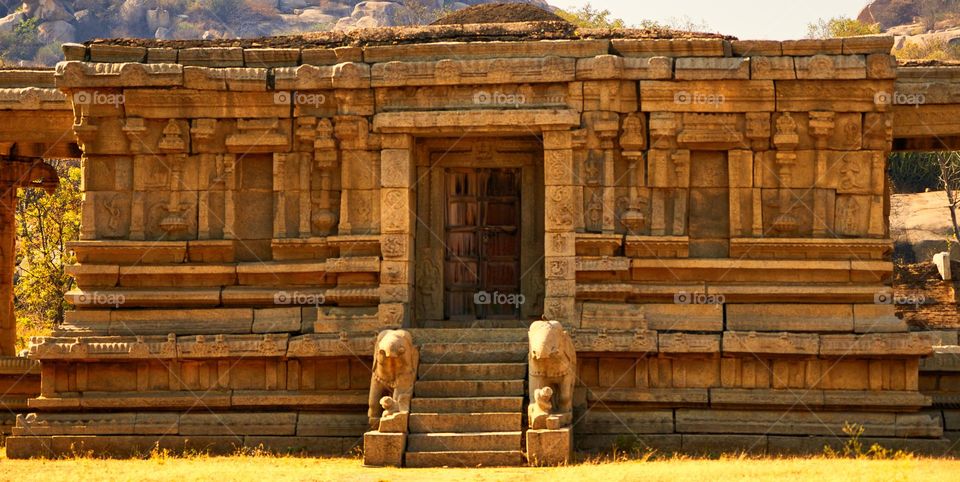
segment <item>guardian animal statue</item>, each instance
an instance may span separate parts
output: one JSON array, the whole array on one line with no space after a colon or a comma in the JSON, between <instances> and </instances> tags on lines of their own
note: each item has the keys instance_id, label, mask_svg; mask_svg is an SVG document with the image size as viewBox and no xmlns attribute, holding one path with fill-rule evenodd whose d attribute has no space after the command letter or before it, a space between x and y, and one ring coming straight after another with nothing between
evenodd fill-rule
<instances>
[{"instance_id":1,"label":"guardian animal statue","mask_svg":"<svg viewBox=\"0 0 960 482\"><path fill-rule=\"evenodd\" d=\"M368 406L368 417L373 428L383 427L385 422L399 416L405 417L409 413L411 400L419 362L419 353L409 332L402 330L386 330L379 334L376 341Z\"/></svg>"},{"instance_id":2,"label":"guardian animal statue","mask_svg":"<svg viewBox=\"0 0 960 482\"><path fill-rule=\"evenodd\" d=\"M558 428L568 425L572 419L574 381L576 377L576 352L571 338L558 321L536 321L529 328L529 386L531 403L528 409L529 422L532 429Z\"/></svg>"}]
</instances>

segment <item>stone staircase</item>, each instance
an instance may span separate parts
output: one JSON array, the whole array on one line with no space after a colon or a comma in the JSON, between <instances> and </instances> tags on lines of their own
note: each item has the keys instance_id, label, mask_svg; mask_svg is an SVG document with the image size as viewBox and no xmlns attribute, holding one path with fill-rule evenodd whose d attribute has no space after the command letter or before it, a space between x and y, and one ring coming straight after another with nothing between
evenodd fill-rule
<instances>
[{"instance_id":1,"label":"stone staircase","mask_svg":"<svg viewBox=\"0 0 960 482\"><path fill-rule=\"evenodd\" d=\"M515 466L523 464L522 429L527 371L527 329L472 328L468 329L429 329L411 330L415 341L420 347L420 366L411 407L405 461L406 467L481 466Z\"/></svg>"}]
</instances>

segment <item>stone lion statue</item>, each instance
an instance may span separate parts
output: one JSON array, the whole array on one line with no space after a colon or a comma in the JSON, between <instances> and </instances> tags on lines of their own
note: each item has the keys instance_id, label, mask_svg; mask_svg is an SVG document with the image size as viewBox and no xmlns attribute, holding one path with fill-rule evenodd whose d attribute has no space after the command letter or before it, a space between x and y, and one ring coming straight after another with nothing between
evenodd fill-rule
<instances>
[{"instance_id":1,"label":"stone lion statue","mask_svg":"<svg viewBox=\"0 0 960 482\"><path fill-rule=\"evenodd\" d=\"M385 330L378 335L376 340L368 405L368 415L372 427L378 427L381 421L381 417L386 418L409 413L410 405L419 362L419 352L410 333L404 330Z\"/></svg>"},{"instance_id":2,"label":"stone lion statue","mask_svg":"<svg viewBox=\"0 0 960 482\"><path fill-rule=\"evenodd\" d=\"M529 328L529 386L531 403L528 409L530 427L534 429L557 428L568 424L572 417L574 384L576 377L576 352L571 338L558 321L536 321Z\"/></svg>"}]
</instances>

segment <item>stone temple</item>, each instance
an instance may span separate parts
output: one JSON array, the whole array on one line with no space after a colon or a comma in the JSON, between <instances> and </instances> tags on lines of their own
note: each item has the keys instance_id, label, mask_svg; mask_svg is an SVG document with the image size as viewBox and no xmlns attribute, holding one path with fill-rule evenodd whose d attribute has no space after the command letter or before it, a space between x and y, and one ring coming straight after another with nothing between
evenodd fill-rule
<instances>
[{"instance_id":1,"label":"stone temple","mask_svg":"<svg viewBox=\"0 0 960 482\"><path fill-rule=\"evenodd\" d=\"M160 448L231 452L242 446L319 454L345 454L364 444L366 464L419 466L561 464L572 452L605 450L617 443L687 454L744 451L772 454L814 452L844 440L844 423L863 424L866 438L893 447L942 454L960 429L955 413L935 400L955 400L957 363L923 361L944 383L936 399L921 384L921 360L934 354L937 336L911 330L894 312L886 162L890 151L953 146L960 135L954 92L960 85L960 67L897 66L890 37L746 42L718 36L579 30L552 23L515 23L370 30L303 38L188 43L121 40L64 45L66 60L53 71L0 70L0 182L5 193L0 257L3 261L0 378L5 383L9 457L51 457L78 451L126 457ZM70 316L50 337L33 340L27 358L14 358L11 296L14 186L51 187L55 182L41 158L82 158L84 201ZM924 105L905 105L897 99L923 91Z\"/></svg>"}]
</instances>

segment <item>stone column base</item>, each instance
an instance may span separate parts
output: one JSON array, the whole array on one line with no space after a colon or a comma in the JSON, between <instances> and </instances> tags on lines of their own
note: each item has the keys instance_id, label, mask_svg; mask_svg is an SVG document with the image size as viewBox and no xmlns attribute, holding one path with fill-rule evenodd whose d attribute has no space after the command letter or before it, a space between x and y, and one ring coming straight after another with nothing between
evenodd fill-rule
<instances>
[{"instance_id":1,"label":"stone column base","mask_svg":"<svg viewBox=\"0 0 960 482\"><path fill-rule=\"evenodd\" d=\"M572 427L558 429L527 430L526 437L527 456L529 465L536 466L547 466L568 464L572 459L573 449Z\"/></svg>"},{"instance_id":2,"label":"stone column base","mask_svg":"<svg viewBox=\"0 0 960 482\"><path fill-rule=\"evenodd\" d=\"M364 466L385 466L402 467L406 441L406 433L384 433L377 431L371 431L364 434L363 458Z\"/></svg>"}]
</instances>

